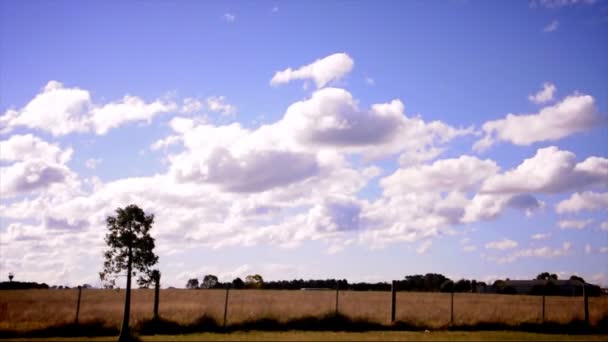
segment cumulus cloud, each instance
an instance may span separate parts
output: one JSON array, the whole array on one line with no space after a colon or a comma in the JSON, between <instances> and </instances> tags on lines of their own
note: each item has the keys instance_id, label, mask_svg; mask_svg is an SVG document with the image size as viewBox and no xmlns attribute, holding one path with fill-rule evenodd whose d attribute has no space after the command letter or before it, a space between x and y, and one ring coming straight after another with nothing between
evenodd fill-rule
<instances>
[{"instance_id":1,"label":"cumulus cloud","mask_svg":"<svg viewBox=\"0 0 608 342\"><path fill-rule=\"evenodd\" d=\"M481 188L481 193L522 193L533 192L556 193L579 189L591 186L608 186L608 159L599 157L590 157L581 162L577 163L575 153L560 150L554 146L549 147L538 149L534 156L523 161L520 165L513 169L491 177L484 182Z\"/></svg>"},{"instance_id":2,"label":"cumulus cloud","mask_svg":"<svg viewBox=\"0 0 608 342\"><path fill-rule=\"evenodd\" d=\"M558 227L561 229L575 229L579 230L583 229L592 223L592 219L588 219L584 220L560 220L558 223Z\"/></svg>"},{"instance_id":3,"label":"cumulus cloud","mask_svg":"<svg viewBox=\"0 0 608 342\"><path fill-rule=\"evenodd\" d=\"M86 160L85 163L86 168L91 169L93 169L92 170L97 168L97 166L101 164L102 160L101 158L90 158Z\"/></svg>"},{"instance_id":4,"label":"cumulus cloud","mask_svg":"<svg viewBox=\"0 0 608 342\"><path fill-rule=\"evenodd\" d=\"M485 248L488 249L496 249L503 250L517 248L518 244L516 241L504 238L505 239L503 239L499 241L494 241L486 243Z\"/></svg>"},{"instance_id":5,"label":"cumulus cloud","mask_svg":"<svg viewBox=\"0 0 608 342\"><path fill-rule=\"evenodd\" d=\"M66 182L71 178L76 176L67 168L63 165L38 159L14 163L9 166L0 168L0 178L3 180L0 183L0 191L3 196L10 197L15 195L37 191L47 188L54 184L58 184Z\"/></svg>"},{"instance_id":6,"label":"cumulus cloud","mask_svg":"<svg viewBox=\"0 0 608 342\"><path fill-rule=\"evenodd\" d=\"M486 135L474 144L473 149L477 151L483 151L490 147L496 140L506 141L518 145L529 145L536 142L545 141L555 141L573 134L590 129L605 121L598 113L594 99L591 95L576 94L567 97L555 105L544 107L538 113L530 114L509 114L503 119L489 121L483 124L482 128ZM544 90L534 96L535 101L547 99L552 92L550 86L545 95Z\"/></svg>"},{"instance_id":7,"label":"cumulus cloud","mask_svg":"<svg viewBox=\"0 0 608 342\"><path fill-rule=\"evenodd\" d=\"M432 245L432 240L425 240L420 244L416 250L416 253L420 254L424 254L425 253L429 250Z\"/></svg>"},{"instance_id":8,"label":"cumulus cloud","mask_svg":"<svg viewBox=\"0 0 608 342\"><path fill-rule=\"evenodd\" d=\"M318 88L322 88L330 82L340 79L352 70L354 63L353 59L346 53L336 53L323 58L315 60L313 63L300 67L296 69L288 68L284 70L276 72L270 82L271 85L277 85L287 83L293 80L305 80L309 79L313 80Z\"/></svg>"},{"instance_id":9,"label":"cumulus cloud","mask_svg":"<svg viewBox=\"0 0 608 342\"><path fill-rule=\"evenodd\" d=\"M542 89L540 90L535 94L528 97L529 100L534 103L539 104L545 103L553 100L556 89L555 85L549 82L545 82Z\"/></svg>"},{"instance_id":10,"label":"cumulus cloud","mask_svg":"<svg viewBox=\"0 0 608 342\"><path fill-rule=\"evenodd\" d=\"M547 239L552 235L549 233L538 233L531 236L531 239L536 240L543 240Z\"/></svg>"},{"instance_id":11,"label":"cumulus cloud","mask_svg":"<svg viewBox=\"0 0 608 342\"><path fill-rule=\"evenodd\" d=\"M180 110L181 113L189 114L198 112L203 109L203 104L200 100L193 98L184 98L182 106Z\"/></svg>"},{"instance_id":12,"label":"cumulus cloud","mask_svg":"<svg viewBox=\"0 0 608 342\"><path fill-rule=\"evenodd\" d=\"M551 258L564 256L569 255L571 248L571 242L564 242L561 248L552 248L547 246L536 248L532 248L517 250L508 255L502 257L496 258L489 258L500 264L509 263L513 262L521 258L538 257L547 258Z\"/></svg>"},{"instance_id":13,"label":"cumulus cloud","mask_svg":"<svg viewBox=\"0 0 608 342\"><path fill-rule=\"evenodd\" d=\"M227 98L224 96L214 96L206 98L207 107L210 111L219 113L223 115L231 115L235 114L237 110L235 106L227 102Z\"/></svg>"},{"instance_id":14,"label":"cumulus cloud","mask_svg":"<svg viewBox=\"0 0 608 342\"><path fill-rule=\"evenodd\" d=\"M49 143L31 134L27 134L25 135L13 135L6 140L0 141L0 147L1 151L0 156L0 160L7 161L24 161L34 159L40 159L61 164L65 164L71 159L73 152L73 148L62 149L56 144Z\"/></svg>"},{"instance_id":15,"label":"cumulus cloud","mask_svg":"<svg viewBox=\"0 0 608 342\"><path fill-rule=\"evenodd\" d=\"M575 193L569 198L560 202L556 206L556 212L561 214L569 212L579 212L585 210L589 210L604 209L608 208L608 192L603 193L599 193L588 191L580 193Z\"/></svg>"},{"instance_id":16,"label":"cumulus cloud","mask_svg":"<svg viewBox=\"0 0 608 342\"><path fill-rule=\"evenodd\" d=\"M92 102L89 91L75 87L70 88L57 81L49 81L42 91L33 98L29 103L19 110L9 109L4 115L0 116L0 132L7 133L18 127L24 127L46 131L56 136L93 131L101 135L105 134L111 129L133 121L149 121L157 115L177 110L175 103L159 99L148 103L138 97L128 95L117 101L105 104L96 104Z\"/></svg>"},{"instance_id":17,"label":"cumulus cloud","mask_svg":"<svg viewBox=\"0 0 608 342\"><path fill-rule=\"evenodd\" d=\"M392 194L404 192L426 192L449 191L468 191L472 190L483 181L489 177L496 174L500 168L494 161L488 159L482 160L475 157L463 155L458 158L446 159L439 160L429 165L422 165L406 168L400 168L391 175L382 179L381 184L387 194Z\"/></svg>"},{"instance_id":18,"label":"cumulus cloud","mask_svg":"<svg viewBox=\"0 0 608 342\"><path fill-rule=\"evenodd\" d=\"M548 32L553 32L557 30L559 26L559 21L557 20L553 20L553 21L543 28L543 32L550 33Z\"/></svg>"}]
</instances>

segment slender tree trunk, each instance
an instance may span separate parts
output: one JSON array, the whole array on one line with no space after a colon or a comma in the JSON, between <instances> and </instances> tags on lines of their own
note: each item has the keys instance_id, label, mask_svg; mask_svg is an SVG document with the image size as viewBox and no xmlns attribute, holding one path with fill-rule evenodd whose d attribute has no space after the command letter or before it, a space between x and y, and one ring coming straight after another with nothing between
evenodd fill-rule
<instances>
[{"instance_id":1,"label":"slender tree trunk","mask_svg":"<svg viewBox=\"0 0 608 342\"><path fill-rule=\"evenodd\" d=\"M128 260L128 264L127 271L128 269L127 278L125 304L123 320L121 329L119 337L119 342L125 341L129 341L130 339L129 323L130 317L130 308L131 290L132 256L132 250L129 246Z\"/></svg>"}]
</instances>

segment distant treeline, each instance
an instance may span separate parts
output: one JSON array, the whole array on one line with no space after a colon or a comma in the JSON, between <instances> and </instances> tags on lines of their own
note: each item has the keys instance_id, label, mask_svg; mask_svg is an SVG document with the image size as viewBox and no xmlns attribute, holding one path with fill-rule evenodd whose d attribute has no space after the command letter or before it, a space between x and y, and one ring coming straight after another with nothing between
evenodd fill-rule
<instances>
[{"instance_id":1,"label":"distant treeline","mask_svg":"<svg viewBox=\"0 0 608 342\"><path fill-rule=\"evenodd\" d=\"M46 283L38 284L40 283L32 282L24 282L13 281L9 282L0 282L0 290L8 290L29 289L48 289L49 287Z\"/></svg>"}]
</instances>

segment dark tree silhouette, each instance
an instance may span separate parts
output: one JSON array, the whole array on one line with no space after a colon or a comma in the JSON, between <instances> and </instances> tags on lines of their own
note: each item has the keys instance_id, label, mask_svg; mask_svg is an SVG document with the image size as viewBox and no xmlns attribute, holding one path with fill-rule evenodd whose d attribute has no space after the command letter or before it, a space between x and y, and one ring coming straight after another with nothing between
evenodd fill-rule
<instances>
[{"instance_id":1,"label":"dark tree silhouette","mask_svg":"<svg viewBox=\"0 0 608 342\"><path fill-rule=\"evenodd\" d=\"M197 289L199 287L199 283L198 279L194 278L187 280L186 288L189 289Z\"/></svg>"},{"instance_id":2,"label":"dark tree silhouette","mask_svg":"<svg viewBox=\"0 0 608 342\"><path fill-rule=\"evenodd\" d=\"M210 275L205 275L202 282L201 287L207 289L211 289L215 287L218 283L218 279L217 276L209 274Z\"/></svg>"},{"instance_id":3,"label":"dark tree silhouette","mask_svg":"<svg viewBox=\"0 0 608 342\"><path fill-rule=\"evenodd\" d=\"M558 278L559 277L555 274L551 274L547 272L543 272L543 273L538 274L536 278L538 280L557 280Z\"/></svg>"},{"instance_id":4,"label":"dark tree silhouette","mask_svg":"<svg viewBox=\"0 0 608 342\"><path fill-rule=\"evenodd\" d=\"M575 280L579 281L583 284L586 284L585 280L581 277L574 275L573 274L570 278L570 280Z\"/></svg>"},{"instance_id":5,"label":"dark tree silhouette","mask_svg":"<svg viewBox=\"0 0 608 342\"><path fill-rule=\"evenodd\" d=\"M263 278L262 276L258 274L253 274L255 275L250 275L246 276L245 281L246 284L248 288L250 288L259 289L263 287L263 282L264 284Z\"/></svg>"},{"instance_id":6,"label":"dark tree silhouette","mask_svg":"<svg viewBox=\"0 0 608 342\"><path fill-rule=\"evenodd\" d=\"M9 280L9 282L12 282L14 277L14 275L11 271L8 276Z\"/></svg>"},{"instance_id":7,"label":"dark tree silhouette","mask_svg":"<svg viewBox=\"0 0 608 342\"><path fill-rule=\"evenodd\" d=\"M104 239L109 248L104 254L104 268L100 275L101 281L110 286L115 286L116 277L126 270L127 274L125 302L123 321L118 341L125 341L131 339L129 328L131 287L131 278L139 273L138 285L146 287L154 280L151 267L157 263L158 259L153 250L155 246L154 240L149 233L154 221L154 215L147 215L136 205L130 205L124 208L116 208L116 216L108 216L106 221L109 232Z\"/></svg>"},{"instance_id":8,"label":"dark tree silhouette","mask_svg":"<svg viewBox=\"0 0 608 342\"><path fill-rule=\"evenodd\" d=\"M245 285L242 279L238 277L232 281L232 287L235 289L243 289Z\"/></svg>"}]
</instances>

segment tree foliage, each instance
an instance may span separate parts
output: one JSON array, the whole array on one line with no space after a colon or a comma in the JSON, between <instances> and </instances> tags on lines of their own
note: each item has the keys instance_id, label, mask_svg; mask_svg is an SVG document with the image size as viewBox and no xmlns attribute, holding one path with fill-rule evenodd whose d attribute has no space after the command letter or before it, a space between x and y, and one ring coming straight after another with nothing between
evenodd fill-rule
<instances>
[{"instance_id":1,"label":"tree foliage","mask_svg":"<svg viewBox=\"0 0 608 342\"><path fill-rule=\"evenodd\" d=\"M204 276L201 286L202 288L209 289L215 288L218 284L219 283L218 280L217 276L209 274Z\"/></svg>"},{"instance_id":2,"label":"tree foliage","mask_svg":"<svg viewBox=\"0 0 608 342\"><path fill-rule=\"evenodd\" d=\"M140 287L146 287L150 285L153 280L151 267L158 262L158 257L154 253L155 242L154 238L150 236L149 232L154 222L154 215L146 215L142 209L135 205L130 205L124 208L120 208L116 209L116 216L108 216L106 220L107 227L109 231L105 237L105 241L109 248L104 253L104 270L99 274L102 281L106 287L111 287L115 286L116 279L120 275L127 269L129 256L131 254L133 270L131 276L139 275L137 282Z\"/></svg>"},{"instance_id":3,"label":"tree foliage","mask_svg":"<svg viewBox=\"0 0 608 342\"><path fill-rule=\"evenodd\" d=\"M198 279L194 278L187 280L186 288L189 289L197 289L199 287L199 283Z\"/></svg>"}]
</instances>

